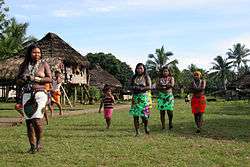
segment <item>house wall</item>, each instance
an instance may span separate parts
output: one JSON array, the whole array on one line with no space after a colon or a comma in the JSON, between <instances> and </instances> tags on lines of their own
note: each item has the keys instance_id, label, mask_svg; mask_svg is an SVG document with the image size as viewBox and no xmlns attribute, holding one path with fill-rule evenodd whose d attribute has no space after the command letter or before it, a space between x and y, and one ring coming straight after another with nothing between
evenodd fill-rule
<instances>
[{"instance_id":1,"label":"house wall","mask_svg":"<svg viewBox=\"0 0 250 167\"><path fill-rule=\"evenodd\" d=\"M81 69L78 67L66 67L66 77L68 81L74 84L87 84L87 72L86 68Z\"/></svg>"}]
</instances>

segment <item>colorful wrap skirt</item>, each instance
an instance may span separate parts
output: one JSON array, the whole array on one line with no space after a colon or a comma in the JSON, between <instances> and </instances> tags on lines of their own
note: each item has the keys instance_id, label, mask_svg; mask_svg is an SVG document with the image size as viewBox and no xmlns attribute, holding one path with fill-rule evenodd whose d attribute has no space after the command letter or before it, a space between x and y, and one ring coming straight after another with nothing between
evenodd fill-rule
<instances>
[{"instance_id":1,"label":"colorful wrap skirt","mask_svg":"<svg viewBox=\"0 0 250 167\"><path fill-rule=\"evenodd\" d=\"M162 111L166 111L168 110L173 111L174 109L174 97L172 93L167 93L159 92L157 100L158 101L157 108L158 110Z\"/></svg>"},{"instance_id":2,"label":"colorful wrap skirt","mask_svg":"<svg viewBox=\"0 0 250 167\"><path fill-rule=\"evenodd\" d=\"M202 113L206 112L205 111L206 105L206 99L205 95L203 95L199 97L195 96L193 96L191 102L192 112L193 114L201 112Z\"/></svg>"},{"instance_id":3,"label":"colorful wrap skirt","mask_svg":"<svg viewBox=\"0 0 250 167\"><path fill-rule=\"evenodd\" d=\"M149 103L149 99L147 93L142 93L138 94L134 94L132 99L132 103L129 113L129 115L136 116L144 117L144 118L148 119L150 114Z\"/></svg>"},{"instance_id":4,"label":"colorful wrap skirt","mask_svg":"<svg viewBox=\"0 0 250 167\"><path fill-rule=\"evenodd\" d=\"M24 93L23 96L23 103L22 101L24 114L26 120L36 118L43 118L46 104L47 104L48 96L44 91L40 91L33 94L34 93Z\"/></svg>"}]
</instances>

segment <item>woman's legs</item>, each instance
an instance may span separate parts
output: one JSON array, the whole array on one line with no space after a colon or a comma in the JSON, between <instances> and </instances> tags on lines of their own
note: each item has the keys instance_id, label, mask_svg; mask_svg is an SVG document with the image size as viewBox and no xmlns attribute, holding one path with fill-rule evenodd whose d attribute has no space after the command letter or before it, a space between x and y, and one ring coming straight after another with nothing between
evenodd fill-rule
<instances>
[{"instance_id":1,"label":"woman's legs","mask_svg":"<svg viewBox=\"0 0 250 167\"><path fill-rule=\"evenodd\" d=\"M30 148L28 152L34 154L35 152L35 132L33 124L33 120L31 118L30 120L26 120L27 131L27 135L29 140L30 146Z\"/></svg>"},{"instance_id":2,"label":"woman's legs","mask_svg":"<svg viewBox=\"0 0 250 167\"><path fill-rule=\"evenodd\" d=\"M162 129L165 129L165 111L163 110L161 111L160 112L160 118L162 126Z\"/></svg>"},{"instance_id":3,"label":"woman's legs","mask_svg":"<svg viewBox=\"0 0 250 167\"><path fill-rule=\"evenodd\" d=\"M39 118L32 119L34 120L34 126L36 138L36 148L38 152L41 148L42 150L41 138L42 140L43 132L43 120Z\"/></svg>"},{"instance_id":4,"label":"woman's legs","mask_svg":"<svg viewBox=\"0 0 250 167\"><path fill-rule=\"evenodd\" d=\"M143 121L144 125L144 129L146 134L149 134L148 121L148 119L144 117L141 117Z\"/></svg>"},{"instance_id":5,"label":"woman's legs","mask_svg":"<svg viewBox=\"0 0 250 167\"><path fill-rule=\"evenodd\" d=\"M137 116L132 117L134 118L134 125L136 133L136 136L140 135L139 134L139 117Z\"/></svg>"},{"instance_id":6,"label":"woman's legs","mask_svg":"<svg viewBox=\"0 0 250 167\"><path fill-rule=\"evenodd\" d=\"M194 114L195 121L197 128L197 129L196 133L200 133L201 128L202 124L202 119L203 113L199 112Z\"/></svg>"},{"instance_id":7,"label":"woman's legs","mask_svg":"<svg viewBox=\"0 0 250 167\"><path fill-rule=\"evenodd\" d=\"M173 127L172 121L173 117L173 111L169 110L167 111L169 122L169 129L170 131Z\"/></svg>"}]
</instances>

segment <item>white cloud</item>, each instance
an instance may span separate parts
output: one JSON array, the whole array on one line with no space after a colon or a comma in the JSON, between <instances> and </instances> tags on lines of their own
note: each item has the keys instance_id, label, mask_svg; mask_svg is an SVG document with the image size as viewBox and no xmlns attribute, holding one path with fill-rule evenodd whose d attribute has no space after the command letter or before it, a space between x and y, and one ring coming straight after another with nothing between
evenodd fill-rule
<instances>
[{"instance_id":1,"label":"white cloud","mask_svg":"<svg viewBox=\"0 0 250 167\"><path fill-rule=\"evenodd\" d=\"M115 8L121 10L137 9L154 10L162 10L162 9L166 10L171 10L192 9L205 9L209 8L218 9L225 9L225 11L236 12L233 10L229 10L236 7L244 7L248 6L249 2L248 0L236 0L238 1L232 0L154 0L156 1L148 0L104 0L106 1L94 0L91 1L87 0L82 0L81 3L88 7L93 8L97 7L101 9L102 8L104 9L109 8L110 5Z\"/></svg>"},{"instance_id":2,"label":"white cloud","mask_svg":"<svg viewBox=\"0 0 250 167\"><path fill-rule=\"evenodd\" d=\"M107 6L105 7L93 7L89 8L89 11L93 12L104 13L110 12L115 10L117 8L113 6Z\"/></svg>"},{"instance_id":3,"label":"white cloud","mask_svg":"<svg viewBox=\"0 0 250 167\"><path fill-rule=\"evenodd\" d=\"M215 49L220 53L218 54L222 54L222 55L226 53L230 47L231 49L233 45L237 43L245 44L247 48L250 48L250 34L241 34L243 35L239 35L239 36L226 39L222 40L217 42L215 46L214 45Z\"/></svg>"},{"instance_id":4,"label":"white cloud","mask_svg":"<svg viewBox=\"0 0 250 167\"><path fill-rule=\"evenodd\" d=\"M75 10L63 9L58 9L60 10L55 10L53 13L54 16L59 17L76 17L81 16L82 13L79 11Z\"/></svg>"},{"instance_id":5,"label":"white cloud","mask_svg":"<svg viewBox=\"0 0 250 167\"><path fill-rule=\"evenodd\" d=\"M127 4L130 6L134 6L154 7L159 6L157 7L172 8L180 7L183 8L188 8L193 7L191 8L202 7L206 7L210 6L216 7L220 6L223 7L227 6L236 5L242 3L249 2L246 0L237 0L239 1L231 0L191 0L174 0L176 1L170 0L158 0L154 1L150 0L135 0L137 1L131 0L127 0Z\"/></svg>"},{"instance_id":6,"label":"white cloud","mask_svg":"<svg viewBox=\"0 0 250 167\"><path fill-rule=\"evenodd\" d=\"M174 54L179 56L177 58L179 63L178 66L181 70L185 69L191 64L195 64L197 67L202 68L208 70L211 68L214 57L216 57L216 54L210 53L210 54L194 52L191 52L187 53L178 53Z\"/></svg>"},{"instance_id":7,"label":"white cloud","mask_svg":"<svg viewBox=\"0 0 250 167\"><path fill-rule=\"evenodd\" d=\"M20 22L30 22L30 17L24 15L18 14L16 14L14 15L16 19Z\"/></svg>"},{"instance_id":8,"label":"white cloud","mask_svg":"<svg viewBox=\"0 0 250 167\"><path fill-rule=\"evenodd\" d=\"M33 3L31 4L32 3L28 4L30 3L27 3L19 5L21 6L21 8L29 10L32 9L36 9L39 7L37 5Z\"/></svg>"},{"instance_id":9,"label":"white cloud","mask_svg":"<svg viewBox=\"0 0 250 167\"><path fill-rule=\"evenodd\" d=\"M147 10L171 10L194 9L205 9L209 8L214 9L224 9L218 11L223 12L238 12L241 10L235 10L236 8L240 9L249 5L249 2L246 0L237 0L239 1L231 0L178 0L172 1L174 0L157 0L155 1L149 0L104 0L106 1L101 0L79 0L74 3L68 3L59 9L55 10L54 15L58 17L68 17L79 16L90 12L93 13L104 13L121 11L138 10L142 10L140 9ZM29 7L29 3L25 6Z\"/></svg>"}]
</instances>

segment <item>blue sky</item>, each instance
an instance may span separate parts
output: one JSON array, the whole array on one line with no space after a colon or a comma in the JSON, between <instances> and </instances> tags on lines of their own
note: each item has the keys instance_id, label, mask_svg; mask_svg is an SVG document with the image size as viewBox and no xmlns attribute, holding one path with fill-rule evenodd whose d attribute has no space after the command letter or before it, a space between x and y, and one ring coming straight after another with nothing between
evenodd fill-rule
<instances>
[{"instance_id":1,"label":"blue sky","mask_svg":"<svg viewBox=\"0 0 250 167\"><path fill-rule=\"evenodd\" d=\"M153 0L73 0L69 1L65 0L5 0L6 4L10 7L9 15L16 17L19 22L29 22L28 34L33 35L39 39L43 37L47 32L53 32L57 34L73 47L84 55L89 52L99 52L112 53L119 59L128 63L133 69L138 62L146 62L148 54L155 53L155 49L159 48L163 45L170 51L174 53L173 59L178 59L180 69L187 68L192 62L199 67L209 69L214 58L218 55L224 56L228 48L231 48L234 43L239 42L243 43L250 49L250 14L249 10L250 0Z\"/></svg>"}]
</instances>

